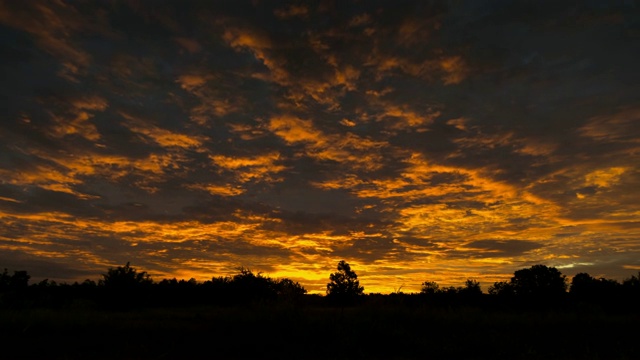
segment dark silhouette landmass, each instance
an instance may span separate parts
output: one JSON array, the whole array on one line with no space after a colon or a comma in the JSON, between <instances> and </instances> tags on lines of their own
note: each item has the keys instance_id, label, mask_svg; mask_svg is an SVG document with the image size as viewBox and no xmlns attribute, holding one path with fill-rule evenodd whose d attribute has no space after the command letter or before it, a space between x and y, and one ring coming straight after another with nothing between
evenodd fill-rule
<instances>
[{"instance_id":1,"label":"dark silhouette landmass","mask_svg":"<svg viewBox=\"0 0 640 360\"><path fill-rule=\"evenodd\" d=\"M126 265L108 269L99 281L88 280L67 284L46 280L30 285L27 271L4 271L0 276L0 335L3 341L0 358L9 359L378 359L640 359L639 334L640 272L620 282L579 273L570 282L557 268L538 265L516 271L509 281L493 283L485 294L476 280L469 279L461 287L441 287L433 281L424 281L419 293L365 293L354 270L344 261L340 261L336 272L329 274L326 295L310 294L299 283L287 278L275 279L242 267L234 276L216 277L206 281L167 279L155 282L148 273Z\"/></svg>"}]
</instances>

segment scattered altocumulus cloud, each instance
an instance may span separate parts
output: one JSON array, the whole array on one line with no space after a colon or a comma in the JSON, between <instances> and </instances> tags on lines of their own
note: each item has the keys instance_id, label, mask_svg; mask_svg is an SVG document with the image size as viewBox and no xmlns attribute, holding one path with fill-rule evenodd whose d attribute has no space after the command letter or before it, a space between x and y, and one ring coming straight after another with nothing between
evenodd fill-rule
<instances>
[{"instance_id":1,"label":"scattered altocumulus cloud","mask_svg":"<svg viewBox=\"0 0 640 360\"><path fill-rule=\"evenodd\" d=\"M247 1L221 2L47 2L1 1L0 8L2 90L0 136L0 267L28 270L33 278L72 282L98 278L109 267L129 262L158 279L174 277L203 279L235 273L240 266L299 281L311 292L323 292L330 273L341 258L352 264L367 292L417 291L423 281L435 281L444 286L460 286L471 277L484 287L509 278L515 270L540 263L557 267L570 276L580 272L621 281L640 269L640 74L636 60L640 54L640 2L561 4L554 2L358 2L278 3Z\"/></svg>"}]
</instances>

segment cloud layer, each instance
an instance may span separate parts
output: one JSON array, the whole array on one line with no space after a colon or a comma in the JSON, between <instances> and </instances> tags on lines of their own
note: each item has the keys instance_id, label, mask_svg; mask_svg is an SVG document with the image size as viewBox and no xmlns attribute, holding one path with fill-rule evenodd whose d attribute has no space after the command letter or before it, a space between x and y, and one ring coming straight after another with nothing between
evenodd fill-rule
<instances>
[{"instance_id":1,"label":"cloud layer","mask_svg":"<svg viewBox=\"0 0 640 360\"><path fill-rule=\"evenodd\" d=\"M272 2L252 1L213 2L81 1L0 2L0 14L2 90L0 136L0 267L29 270L33 277L70 281L96 278L109 267L130 262L158 278L194 278L202 280L235 272L240 266L298 280L311 292L323 292L330 273L341 258L352 264L367 292L416 291L424 280L460 287L468 277L480 281L483 288L507 278L517 269L540 263L560 268L567 276L580 272L620 280L640 270L640 76L636 62L640 52L640 4L634 1L612 4L539 2L433 2L411 1Z\"/></svg>"}]
</instances>

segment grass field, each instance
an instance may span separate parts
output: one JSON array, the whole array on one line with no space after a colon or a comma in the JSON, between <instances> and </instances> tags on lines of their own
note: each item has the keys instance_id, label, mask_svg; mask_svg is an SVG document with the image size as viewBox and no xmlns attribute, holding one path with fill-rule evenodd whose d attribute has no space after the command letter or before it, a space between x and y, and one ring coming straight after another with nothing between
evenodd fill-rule
<instances>
[{"instance_id":1,"label":"grass field","mask_svg":"<svg viewBox=\"0 0 640 360\"><path fill-rule=\"evenodd\" d=\"M639 314L606 314L600 311L576 310L569 312L540 311L536 312L485 310L469 308L444 308L389 306L368 306L349 308L265 306L232 307L151 308L132 311L100 311L93 309L62 309L0 310L1 359L12 359L595 359L640 359Z\"/></svg>"}]
</instances>

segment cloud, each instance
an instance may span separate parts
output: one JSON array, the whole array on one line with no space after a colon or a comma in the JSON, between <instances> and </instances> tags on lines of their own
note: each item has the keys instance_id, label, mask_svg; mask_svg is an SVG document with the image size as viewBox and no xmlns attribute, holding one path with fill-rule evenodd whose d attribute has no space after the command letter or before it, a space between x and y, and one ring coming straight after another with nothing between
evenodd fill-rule
<instances>
[{"instance_id":1,"label":"cloud","mask_svg":"<svg viewBox=\"0 0 640 360\"><path fill-rule=\"evenodd\" d=\"M381 162L381 156L379 152L387 143L360 137L352 133L340 134L327 134L315 128L312 121L289 116L271 118L268 129L281 138L289 145L302 144L305 148L305 155L320 160L334 161L341 164L348 164L359 168L376 169Z\"/></svg>"},{"instance_id":2,"label":"cloud","mask_svg":"<svg viewBox=\"0 0 640 360\"><path fill-rule=\"evenodd\" d=\"M636 124L640 118L640 109L636 108L628 108L613 114L593 117L584 125L578 129L578 133L582 136L590 138L598 142L610 143L623 142L634 144L638 142L639 135Z\"/></svg>"},{"instance_id":3,"label":"cloud","mask_svg":"<svg viewBox=\"0 0 640 360\"><path fill-rule=\"evenodd\" d=\"M202 51L202 45L196 40L190 38L184 37L175 37L174 40L177 43L191 54L194 54L199 52Z\"/></svg>"},{"instance_id":4,"label":"cloud","mask_svg":"<svg viewBox=\"0 0 640 360\"><path fill-rule=\"evenodd\" d=\"M619 180L621 175L623 175L627 169L620 167L611 167L611 168L600 170L596 170L590 173L585 176L585 186L596 186L604 188L609 187L616 184Z\"/></svg>"},{"instance_id":5,"label":"cloud","mask_svg":"<svg viewBox=\"0 0 640 360\"><path fill-rule=\"evenodd\" d=\"M274 10L274 14L279 18L284 19L295 17L305 17L308 15L309 11L307 7L303 5L294 5L292 4L287 7Z\"/></svg>"},{"instance_id":6,"label":"cloud","mask_svg":"<svg viewBox=\"0 0 640 360\"><path fill-rule=\"evenodd\" d=\"M141 135L146 139L148 139L154 142L158 145L164 148L200 149L207 138L199 135L193 135L191 136L170 131L150 124L146 121L140 118L131 115L124 112L118 113L125 119L127 120L126 126L133 132Z\"/></svg>"},{"instance_id":7,"label":"cloud","mask_svg":"<svg viewBox=\"0 0 640 360\"><path fill-rule=\"evenodd\" d=\"M479 240L468 243L465 247L470 250L477 249L481 250L478 256L485 257L504 257L519 256L529 251L543 247L545 245L534 242L519 240Z\"/></svg>"},{"instance_id":8,"label":"cloud","mask_svg":"<svg viewBox=\"0 0 640 360\"><path fill-rule=\"evenodd\" d=\"M280 165L280 154L275 152L251 157L245 157L217 155L211 155L210 158L214 164L222 169L233 172L233 176L237 178L241 183L263 181L271 182L282 181L278 178L277 174L287 169L285 165Z\"/></svg>"},{"instance_id":9,"label":"cloud","mask_svg":"<svg viewBox=\"0 0 640 360\"><path fill-rule=\"evenodd\" d=\"M638 51L631 5L621 3L600 8L588 3L571 6L535 3L501 6L484 2L401 2L395 5L361 1L272 4L268 2L230 2L163 4L151 8L137 2L122 4L51 2L3 2L0 7L3 40L0 67L6 79L0 102L6 116L0 124L0 251L8 264L31 264L39 275L48 267L61 279L82 279L128 261L158 276L207 278L232 273L241 265L302 281L311 291L322 293L338 260L347 259L354 267L369 291L417 290L425 279L459 287L470 276L486 284L507 278L518 268L540 263L619 277L637 266L638 195L638 74L632 54Z\"/></svg>"}]
</instances>

